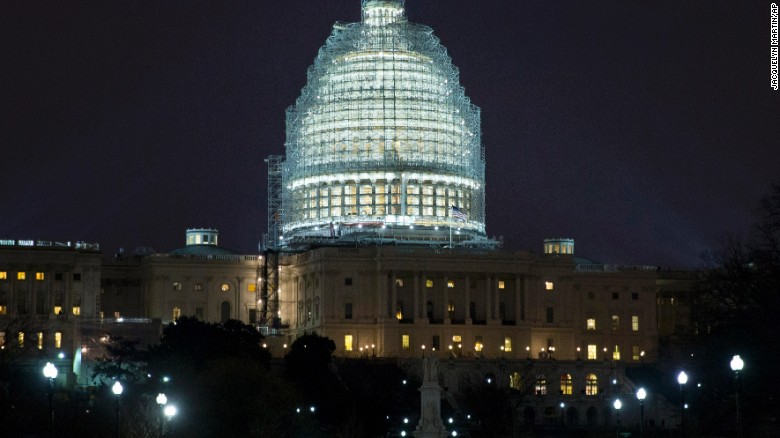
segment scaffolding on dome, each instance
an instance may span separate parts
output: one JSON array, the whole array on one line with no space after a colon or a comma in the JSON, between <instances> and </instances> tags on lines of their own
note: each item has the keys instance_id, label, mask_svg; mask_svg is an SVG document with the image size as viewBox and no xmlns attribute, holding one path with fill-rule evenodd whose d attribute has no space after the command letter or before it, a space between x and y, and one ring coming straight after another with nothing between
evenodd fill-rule
<instances>
[{"instance_id":1,"label":"scaffolding on dome","mask_svg":"<svg viewBox=\"0 0 780 438\"><path fill-rule=\"evenodd\" d=\"M359 233L364 241L381 242L391 235L394 243L423 244L432 241L473 246L495 246L496 242L485 237L485 156L481 141L479 108L472 104L459 83L458 71L430 27L407 22L402 0L363 0L363 19L361 23L337 24L308 71L308 81L296 103L287 110L286 159L282 165L281 226L280 245L288 247L318 241L352 241ZM457 231L456 240L451 237L452 229Z\"/></svg>"}]
</instances>

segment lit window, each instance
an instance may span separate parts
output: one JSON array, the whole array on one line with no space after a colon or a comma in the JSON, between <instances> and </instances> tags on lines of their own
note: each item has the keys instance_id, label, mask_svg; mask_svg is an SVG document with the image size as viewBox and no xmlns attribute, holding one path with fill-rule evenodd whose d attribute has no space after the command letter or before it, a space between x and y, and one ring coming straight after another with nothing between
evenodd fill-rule
<instances>
[{"instance_id":1,"label":"lit window","mask_svg":"<svg viewBox=\"0 0 780 438\"><path fill-rule=\"evenodd\" d=\"M586 326L587 330L596 330L596 322L595 318L588 318L587 321Z\"/></svg>"},{"instance_id":2,"label":"lit window","mask_svg":"<svg viewBox=\"0 0 780 438\"><path fill-rule=\"evenodd\" d=\"M455 282L451 280L447 281L447 287L450 288L454 288L455 286Z\"/></svg>"},{"instance_id":3,"label":"lit window","mask_svg":"<svg viewBox=\"0 0 780 438\"><path fill-rule=\"evenodd\" d=\"M0 332L0 349L4 349L5 347L5 332Z\"/></svg>"},{"instance_id":4,"label":"lit window","mask_svg":"<svg viewBox=\"0 0 780 438\"><path fill-rule=\"evenodd\" d=\"M612 315L611 318L612 323L611 327L612 331L616 331L619 330L619 316L617 315Z\"/></svg>"},{"instance_id":5,"label":"lit window","mask_svg":"<svg viewBox=\"0 0 780 438\"><path fill-rule=\"evenodd\" d=\"M54 306L54 314L57 315L61 315L62 313L62 306Z\"/></svg>"},{"instance_id":6,"label":"lit window","mask_svg":"<svg viewBox=\"0 0 780 438\"><path fill-rule=\"evenodd\" d=\"M522 376L519 372L515 371L510 374L510 388L514 389L515 390L522 390Z\"/></svg>"},{"instance_id":7,"label":"lit window","mask_svg":"<svg viewBox=\"0 0 780 438\"><path fill-rule=\"evenodd\" d=\"M639 346L632 346L632 360L637 361L641 359L640 350Z\"/></svg>"},{"instance_id":8,"label":"lit window","mask_svg":"<svg viewBox=\"0 0 780 438\"><path fill-rule=\"evenodd\" d=\"M172 318L174 321L180 318L181 314L181 308L177 307L174 307L172 313Z\"/></svg>"},{"instance_id":9,"label":"lit window","mask_svg":"<svg viewBox=\"0 0 780 438\"><path fill-rule=\"evenodd\" d=\"M425 283L426 284L426 288L433 288L434 285L433 280L429 279L427 279Z\"/></svg>"},{"instance_id":10,"label":"lit window","mask_svg":"<svg viewBox=\"0 0 780 438\"><path fill-rule=\"evenodd\" d=\"M589 396L594 396L598 395L598 380L596 375L591 373L586 376L585 394Z\"/></svg>"},{"instance_id":11,"label":"lit window","mask_svg":"<svg viewBox=\"0 0 780 438\"><path fill-rule=\"evenodd\" d=\"M562 395L572 395L572 378L571 374L565 373L560 376L560 391Z\"/></svg>"},{"instance_id":12,"label":"lit window","mask_svg":"<svg viewBox=\"0 0 780 438\"><path fill-rule=\"evenodd\" d=\"M221 291L226 292L230 290L230 285L226 283L223 283L221 286Z\"/></svg>"},{"instance_id":13,"label":"lit window","mask_svg":"<svg viewBox=\"0 0 780 438\"><path fill-rule=\"evenodd\" d=\"M26 278L26 273L24 272L17 272L17 280L25 280Z\"/></svg>"},{"instance_id":14,"label":"lit window","mask_svg":"<svg viewBox=\"0 0 780 438\"><path fill-rule=\"evenodd\" d=\"M554 283L550 281L546 281L545 284L545 289L548 290L553 290L554 288Z\"/></svg>"},{"instance_id":15,"label":"lit window","mask_svg":"<svg viewBox=\"0 0 780 438\"><path fill-rule=\"evenodd\" d=\"M38 332L37 335L37 347L39 350L43 349L43 334L42 332Z\"/></svg>"},{"instance_id":16,"label":"lit window","mask_svg":"<svg viewBox=\"0 0 780 438\"><path fill-rule=\"evenodd\" d=\"M59 349L62 345L62 332L55 332L55 348Z\"/></svg>"},{"instance_id":17,"label":"lit window","mask_svg":"<svg viewBox=\"0 0 780 438\"><path fill-rule=\"evenodd\" d=\"M400 301L400 299L397 303L396 313L396 317L398 320L402 320L403 318L403 301Z\"/></svg>"},{"instance_id":18,"label":"lit window","mask_svg":"<svg viewBox=\"0 0 780 438\"><path fill-rule=\"evenodd\" d=\"M0 305L0 315L5 315L7 312L7 306L3 305Z\"/></svg>"},{"instance_id":19,"label":"lit window","mask_svg":"<svg viewBox=\"0 0 780 438\"><path fill-rule=\"evenodd\" d=\"M81 306L74 306L72 309L72 311L73 315L78 316L81 314L80 307Z\"/></svg>"},{"instance_id":20,"label":"lit window","mask_svg":"<svg viewBox=\"0 0 780 438\"><path fill-rule=\"evenodd\" d=\"M447 309L450 314L454 313L455 309L454 303L452 302L448 302Z\"/></svg>"},{"instance_id":21,"label":"lit window","mask_svg":"<svg viewBox=\"0 0 780 438\"><path fill-rule=\"evenodd\" d=\"M632 318L632 331L639 331L639 316L635 315L633 315Z\"/></svg>"},{"instance_id":22,"label":"lit window","mask_svg":"<svg viewBox=\"0 0 780 438\"><path fill-rule=\"evenodd\" d=\"M36 272L36 280L39 281L43 281L45 278L45 273L43 272Z\"/></svg>"},{"instance_id":23,"label":"lit window","mask_svg":"<svg viewBox=\"0 0 780 438\"><path fill-rule=\"evenodd\" d=\"M535 386L535 394L540 395L546 395L547 393L547 386L546 377L543 375L538 375L536 379Z\"/></svg>"},{"instance_id":24,"label":"lit window","mask_svg":"<svg viewBox=\"0 0 780 438\"><path fill-rule=\"evenodd\" d=\"M613 353L613 360L620 360L620 352L618 344L617 346L616 344Z\"/></svg>"},{"instance_id":25,"label":"lit window","mask_svg":"<svg viewBox=\"0 0 780 438\"><path fill-rule=\"evenodd\" d=\"M117 311L115 312L114 313L114 318L117 319L121 318L121 313Z\"/></svg>"},{"instance_id":26,"label":"lit window","mask_svg":"<svg viewBox=\"0 0 780 438\"><path fill-rule=\"evenodd\" d=\"M174 282L173 285L173 290L181 290L182 288L182 284L178 282Z\"/></svg>"},{"instance_id":27,"label":"lit window","mask_svg":"<svg viewBox=\"0 0 780 438\"><path fill-rule=\"evenodd\" d=\"M459 335L455 335L452 337L452 341L455 343L461 343L462 341L462 337Z\"/></svg>"},{"instance_id":28,"label":"lit window","mask_svg":"<svg viewBox=\"0 0 780 438\"><path fill-rule=\"evenodd\" d=\"M0 271L0 280L7 280L7 271Z\"/></svg>"},{"instance_id":29,"label":"lit window","mask_svg":"<svg viewBox=\"0 0 780 438\"><path fill-rule=\"evenodd\" d=\"M512 350L512 341L511 337L505 337L504 340L504 352L511 352Z\"/></svg>"},{"instance_id":30,"label":"lit window","mask_svg":"<svg viewBox=\"0 0 780 438\"><path fill-rule=\"evenodd\" d=\"M257 288L257 287L256 283L249 283L247 288L248 292L256 292ZM196 290L198 290L197 288Z\"/></svg>"},{"instance_id":31,"label":"lit window","mask_svg":"<svg viewBox=\"0 0 780 438\"><path fill-rule=\"evenodd\" d=\"M404 285L403 279L397 278L395 281L397 287L403 287Z\"/></svg>"},{"instance_id":32,"label":"lit window","mask_svg":"<svg viewBox=\"0 0 780 438\"><path fill-rule=\"evenodd\" d=\"M483 348L482 336L478 336L476 337L475 338L475 347L474 347L476 352L482 352Z\"/></svg>"},{"instance_id":33,"label":"lit window","mask_svg":"<svg viewBox=\"0 0 780 438\"><path fill-rule=\"evenodd\" d=\"M353 336L351 335L345 335L344 338L344 347L345 351L353 351Z\"/></svg>"},{"instance_id":34,"label":"lit window","mask_svg":"<svg viewBox=\"0 0 780 438\"><path fill-rule=\"evenodd\" d=\"M405 334L403 335L402 336L402 349L405 350L410 350L410 335L406 334Z\"/></svg>"},{"instance_id":35,"label":"lit window","mask_svg":"<svg viewBox=\"0 0 780 438\"><path fill-rule=\"evenodd\" d=\"M498 283L498 289L505 289L505 281L501 280L499 280Z\"/></svg>"},{"instance_id":36,"label":"lit window","mask_svg":"<svg viewBox=\"0 0 780 438\"><path fill-rule=\"evenodd\" d=\"M590 360L596 360L597 358L597 346L594 344L589 344L587 347L587 359Z\"/></svg>"},{"instance_id":37,"label":"lit window","mask_svg":"<svg viewBox=\"0 0 780 438\"><path fill-rule=\"evenodd\" d=\"M203 289L203 284L201 283L195 283L193 287L195 291L202 291Z\"/></svg>"}]
</instances>

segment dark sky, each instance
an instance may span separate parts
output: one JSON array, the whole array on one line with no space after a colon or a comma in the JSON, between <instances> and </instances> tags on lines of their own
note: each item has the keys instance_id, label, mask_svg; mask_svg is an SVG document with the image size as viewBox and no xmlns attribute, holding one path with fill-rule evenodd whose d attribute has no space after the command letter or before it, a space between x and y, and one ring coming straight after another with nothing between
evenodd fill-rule
<instances>
[{"instance_id":1,"label":"dark sky","mask_svg":"<svg viewBox=\"0 0 780 438\"><path fill-rule=\"evenodd\" d=\"M430 25L452 56L467 94L482 110L482 129L487 158L487 227L490 236L504 236L506 248L541 251L544 237L574 237L578 254L606 263L699 266L701 251L716 247L728 236L745 236L756 217L758 200L780 176L780 94L769 87L769 1L555 1L407 0L409 21ZM183 246L186 227L218 227L222 246L252 254L266 227L266 169L263 158L284 152L284 111L299 95L309 67L335 21L359 21L360 0L134 1L0 1L0 238L97 241L107 253L146 245L162 252Z\"/></svg>"}]
</instances>

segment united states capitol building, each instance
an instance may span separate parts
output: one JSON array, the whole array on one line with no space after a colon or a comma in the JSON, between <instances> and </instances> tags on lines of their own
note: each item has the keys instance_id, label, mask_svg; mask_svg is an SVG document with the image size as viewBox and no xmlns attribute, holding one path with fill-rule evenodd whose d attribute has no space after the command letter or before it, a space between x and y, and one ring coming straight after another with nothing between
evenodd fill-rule
<instances>
[{"instance_id":1,"label":"united states capitol building","mask_svg":"<svg viewBox=\"0 0 780 438\"><path fill-rule=\"evenodd\" d=\"M0 240L0 324L3 349L31 343L44 350L63 350L72 362L74 383L89 383L81 365L102 353L101 338L137 326L151 333L184 314L215 322L237 319L256 326L267 335L268 346L278 358L297 336L314 332L335 340L337 356L417 360L423 351L434 351L442 361L442 386L454 395L477 375L526 394L519 416L524 423L551 422L564 417L569 424L598 426L610 423L612 396L634 391L634 382L625 376L627 367L658 359L659 338L670 335L684 313L672 297L686 288L655 266L604 265L575 255L574 239L540 235L538 248L528 251L509 250L488 236L485 212L485 150L481 144L480 111L467 97L445 48L427 26L408 22L403 0L362 0L362 22L337 23L309 69L307 85L287 112L285 154L268 157L268 229L260 254L237 254L220 246L217 230L202 227L186 230L183 248L163 253L151 250L105 256L94 246L18 240ZM671 423L665 403L647 400L648 418ZM13 326L20 318L34 323Z\"/></svg>"}]
</instances>

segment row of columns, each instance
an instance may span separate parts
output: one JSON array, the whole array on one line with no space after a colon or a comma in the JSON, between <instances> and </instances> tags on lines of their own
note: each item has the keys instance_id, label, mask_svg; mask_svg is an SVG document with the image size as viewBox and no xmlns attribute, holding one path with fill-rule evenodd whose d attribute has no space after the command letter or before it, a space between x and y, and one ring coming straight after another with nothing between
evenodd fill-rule
<instances>
[{"instance_id":1,"label":"row of columns","mask_svg":"<svg viewBox=\"0 0 780 438\"><path fill-rule=\"evenodd\" d=\"M413 295L413 303L412 314L415 319L427 319L425 304L428 300L428 287L421 287L421 281L426 281L432 278L421 276L419 272L414 272L412 277ZM490 321L495 321L499 318L501 301L499 295L501 290L497 285L498 280L495 275L489 275L485 287L485 297L486 319ZM385 309L381 309L381 304L379 314L391 318L395 318L395 307L398 300L398 286L396 280L400 278L393 272L389 270L388 275L390 282L390 300ZM524 320L524 310L523 305L525 301L523 286L523 277L515 275L513 278L514 282L515 306L515 317L519 320ZM450 299L449 276L443 276L444 286L443 314L448 316ZM471 302L471 277L467 275L458 280L464 284L464 301L468 307ZM386 303L386 285L381 289L383 293L380 303ZM465 313L466 319L470 319L468 308Z\"/></svg>"}]
</instances>

